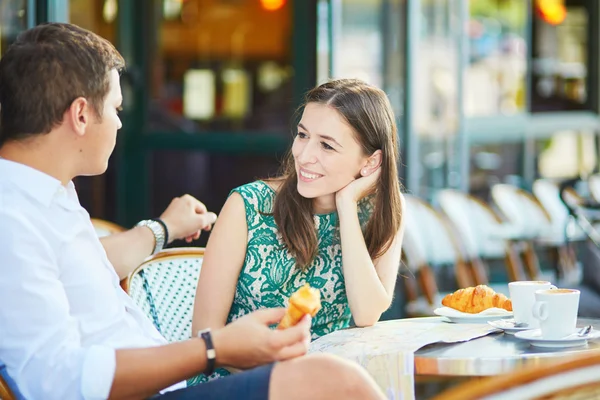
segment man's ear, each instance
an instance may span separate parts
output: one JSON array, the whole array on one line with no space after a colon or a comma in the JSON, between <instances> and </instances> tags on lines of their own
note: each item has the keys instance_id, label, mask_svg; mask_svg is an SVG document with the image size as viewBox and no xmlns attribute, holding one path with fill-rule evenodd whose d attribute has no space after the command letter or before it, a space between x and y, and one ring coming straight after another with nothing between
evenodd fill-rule
<instances>
[{"instance_id":1,"label":"man's ear","mask_svg":"<svg viewBox=\"0 0 600 400\"><path fill-rule=\"evenodd\" d=\"M77 134L77 135L82 136L85 134L87 126L91 123L93 110L91 108L89 103L86 99L82 97L78 97L72 102L70 106L66 111L64 116L65 120Z\"/></svg>"}]
</instances>

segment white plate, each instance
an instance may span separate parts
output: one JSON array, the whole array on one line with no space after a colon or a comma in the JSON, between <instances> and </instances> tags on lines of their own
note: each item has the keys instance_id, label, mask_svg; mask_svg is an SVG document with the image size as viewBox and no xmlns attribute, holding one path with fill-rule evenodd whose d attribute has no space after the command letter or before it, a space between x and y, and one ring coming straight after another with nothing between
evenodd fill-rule
<instances>
[{"instance_id":1,"label":"white plate","mask_svg":"<svg viewBox=\"0 0 600 400\"><path fill-rule=\"evenodd\" d=\"M434 310L434 314L445 317L451 322L456 323L477 323L484 324L490 321L512 317L513 313L503 309L495 308L488 309L476 314L463 313L448 307L442 307Z\"/></svg>"},{"instance_id":2,"label":"white plate","mask_svg":"<svg viewBox=\"0 0 600 400\"><path fill-rule=\"evenodd\" d=\"M527 326L523 327L514 327L514 319L498 319L500 320L488 321L488 324L496 328L501 329L507 334L513 335L518 332L523 331L531 329Z\"/></svg>"},{"instance_id":3,"label":"white plate","mask_svg":"<svg viewBox=\"0 0 600 400\"><path fill-rule=\"evenodd\" d=\"M515 333L515 337L529 341L532 346L541 347L554 348L577 347L587 345L587 340L600 338L600 331L593 331L583 337L577 336L575 331L573 334L561 339L544 339L541 335L541 329L536 329L532 330L527 330Z\"/></svg>"}]
</instances>

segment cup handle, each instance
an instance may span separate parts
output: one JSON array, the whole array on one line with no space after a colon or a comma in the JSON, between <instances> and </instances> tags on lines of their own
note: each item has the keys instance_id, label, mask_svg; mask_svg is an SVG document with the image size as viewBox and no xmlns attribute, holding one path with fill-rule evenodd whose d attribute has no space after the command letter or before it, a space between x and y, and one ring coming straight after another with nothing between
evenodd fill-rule
<instances>
[{"instance_id":1,"label":"cup handle","mask_svg":"<svg viewBox=\"0 0 600 400\"><path fill-rule=\"evenodd\" d=\"M558 288L554 285L550 285L549 290L553 290Z\"/></svg>"},{"instance_id":2,"label":"cup handle","mask_svg":"<svg viewBox=\"0 0 600 400\"><path fill-rule=\"evenodd\" d=\"M532 309L532 313L534 317L535 318L541 321L547 320L548 316L548 311L547 302L542 301L538 301L536 302L535 302Z\"/></svg>"}]
</instances>

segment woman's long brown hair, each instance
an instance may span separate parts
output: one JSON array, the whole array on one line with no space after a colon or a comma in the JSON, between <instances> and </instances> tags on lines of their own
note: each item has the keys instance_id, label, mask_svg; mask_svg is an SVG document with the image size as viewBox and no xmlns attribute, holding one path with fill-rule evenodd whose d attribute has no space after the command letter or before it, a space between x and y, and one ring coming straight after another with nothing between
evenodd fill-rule
<instances>
[{"instance_id":1,"label":"woman's long brown hair","mask_svg":"<svg viewBox=\"0 0 600 400\"><path fill-rule=\"evenodd\" d=\"M401 198L397 167L399 155L396 124L390 102L384 92L359 80L349 79L340 79L323 84L309 91L306 96L305 104L314 103L326 105L337 110L352 128L365 155L370 156L377 150L382 150L381 175L376 185L373 201L374 208L365 230L365 241L371 258L376 259L388 250L401 225ZM290 151L283 166L282 181L275 198L273 214L284 243L290 253L295 257L297 266L307 270L317 253L318 247L317 233L314 221L313 200L302 197L297 190L297 178L294 159Z\"/></svg>"}]
</instances>

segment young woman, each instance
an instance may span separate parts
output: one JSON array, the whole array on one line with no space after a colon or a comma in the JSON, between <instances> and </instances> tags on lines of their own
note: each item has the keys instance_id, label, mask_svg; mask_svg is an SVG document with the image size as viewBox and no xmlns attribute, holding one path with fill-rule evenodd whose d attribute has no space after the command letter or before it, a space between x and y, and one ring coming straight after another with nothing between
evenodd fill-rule
<instances>
[{"instance_id":1,"label":"young woman","mask_svg":"<svg viewBox=\"0 0 600 400\"><path fill-rule=\"evenodd\" d=\"M391 304L401 254L403 199L397 173L398 147L395 119L388 99L383 91L358 80L341 79L324 84L308 92L301 120L283 174L275 179L254 182L234 189L222 210L208 242L195 300L193 332L210 327L216 329L257 309L286 306L288 297L306 283L320 290L322 307L312 321L312 335L313 339L349 325L351 317L357 326L373 325Z\"/></svg>"}]
</instances>

